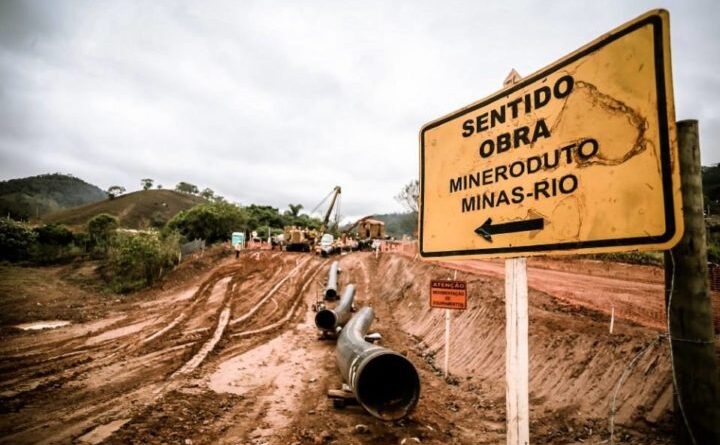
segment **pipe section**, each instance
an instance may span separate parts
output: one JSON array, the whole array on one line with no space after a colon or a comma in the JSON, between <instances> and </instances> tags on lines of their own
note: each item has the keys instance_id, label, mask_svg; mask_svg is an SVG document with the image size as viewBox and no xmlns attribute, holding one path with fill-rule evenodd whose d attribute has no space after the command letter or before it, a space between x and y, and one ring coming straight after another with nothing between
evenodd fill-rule
<instances>
[{"instance_id":1,"label":"pipe section","mask_svg":"<svg viewBox=\"0 0 720 445\"><path fill-rule=\"evenodd\" d=\"M337 277L339 269L339 265L338 261L334 261L331 265L328 274L328 278L325 293L325 300L333 301L337 299Z\"/></svg>"},{"instance_id":2,"label":"pipe section","mask_svg":"<svg viewBox=\"0 0 720 445\"><path fill-rule=\"evenodd\" d=\"M318 328L322 330L336 332L337 329L341 328L347 323L350 318L354 298L356 290L354 284L348 284L345 288L338 304L334 309L324 309L318 312L315 317L315 323Z\"/></svg>"},{"instance_id":3,"label":"pipe section","mask_svg":"<svg viewBox=\"0 0 720 445\"><path fill-rule=\"evenodd\" d=\"M407 416L416 406L420 393L420 379L414 365L405 357L391 350L366 342L364 338L374 317L373 308L364 307L354 315L342 330L337 342L336 353L336 361L343 378L351 389L360 405L372 415L383 420L396 420Z\"/></svg>"}]
</instances>

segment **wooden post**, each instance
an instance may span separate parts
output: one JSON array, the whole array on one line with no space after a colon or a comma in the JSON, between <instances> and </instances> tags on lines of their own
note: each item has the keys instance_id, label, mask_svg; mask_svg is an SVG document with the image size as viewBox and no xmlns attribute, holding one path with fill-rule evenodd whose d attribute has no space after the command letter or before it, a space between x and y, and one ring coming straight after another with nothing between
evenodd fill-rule
<instances>
[{"instance_id":1,"label":"wooden post","mask_svg":"<svg viewBox=\"0 0 720 445\"><path fill-rule=\"evenodd\" d=\"M506 405L507 445L529 445L529 409L528 392L529 388L528 367L528 296L526 258L506 259L505 266L506 331Z\"/></svg>"},{"instance_id":2,"label":"wooden post","mask_svg":"<svg viewBox=\"0 0 720 445\"><path fill-rule=\"evenodd\" d=\"M705 226L703 216L703 202L700 154L698 136L698 121L686 120L677 123L685 234L679 243L670 251L665 254L666 300L668 315L668 329L673 367L673 379L675 386L675 412L678 443L687 444L720 444L720 377L716 355L712 308L708 288L708 275Z\"/></svg>"},{"instance_id":3,"label":"wooden post","mask_svg":"<svg viewBox=\"0 0 720 445\"><path fill-rule=\"evenodd\" d=\"M505 266L506 331L506 413L507 435L506 440L508 445L529 445L529 393L528 322L528 290L527 281L526 258L506 259ZM522 76L513 68L503 82L504 87L519 82Z\"/></svg>"},{"instance_id":4,"label":"wooden post","mask_svg":"<svg viewBox=\"0 0 720 445\"><path fill-rule=\"evenodd\" d=\"M611 317L609 329L609 334L613 334L614 323L615 313L614 304L611 309Z\"/></svg>"}]
</instances>

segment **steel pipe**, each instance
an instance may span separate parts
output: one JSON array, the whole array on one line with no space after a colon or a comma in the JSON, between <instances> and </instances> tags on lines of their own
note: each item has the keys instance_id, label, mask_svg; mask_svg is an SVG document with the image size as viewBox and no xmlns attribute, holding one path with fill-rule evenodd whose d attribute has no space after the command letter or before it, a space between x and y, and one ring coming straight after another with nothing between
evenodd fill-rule
<instances>
[{"instance_id":1,"label":"steel pipe","mask_svg":"<svg viewBox=\"0 0 720 445\"><path fill-rule=\"evenodd\" d=\"M339 270L339 265L338 261L334 261L331 265L328 274L328 278L325 291L325 300L337 300L337 277Z\"/></svg>"},{"instance_id":2,"label":"steel pipe","mask_svg":"<svg viewBox=\"0 0 720 445\"><path fill-rule=\"evenodd\" d=\"M355 286L352 284L348 284L345 288L338 304L334 309L324 309L318 312L315 317L315 323L318 328L327 331L335 332L347 323L350 318L355 292Z\"/></svg>"},{"instance_id":3,"label":"steel pipe","mask_svg":"<svg viewBox=\"0 0 720 445\"><path fill-rule=\"evenodd\" d=\"M364 307L354 315L342 330L337 342L336 353L336 361L344 380L348 384L360 405L372 415L383 420L395 420L407 416L414 408L419 400L420 390L420 378L414 366L406 357L393 351L365 341L365 336L374 317L373 308Z\"/></svg>"}]
</instances>

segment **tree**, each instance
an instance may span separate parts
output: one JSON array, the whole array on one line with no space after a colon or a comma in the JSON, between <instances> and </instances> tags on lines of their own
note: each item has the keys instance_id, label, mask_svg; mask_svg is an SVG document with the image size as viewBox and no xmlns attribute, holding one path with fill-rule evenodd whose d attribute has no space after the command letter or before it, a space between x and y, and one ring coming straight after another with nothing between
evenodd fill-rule
<instances>
[{"instance_id":1,"label":"tree","mask_svg":"<svg viewBox=\"0 0 720 445\"><path fill-rule=\"evenodd\" d=\"M153 187L154 180L150 178L143 178L145 179L141 179L141 183L143 190L148 190Z\"/></svg>"},{"instance_id":2,"label":"tree","mask_svg":"<svg viewBox=\"0 0 720 445\"><path fill-rule=\"evenodd\" d=\"M124 187L116 185L112 185L114 186L109 187L106 193L108 194L109 199L113 199L118 196L124 193L126 190Z\"/></svg>"},{"instance_id":3,"label":"tree","mask_svg":"<svg viewBox=\"0 0 720 445\"><path fill-rule=\"evenodd\" d=\"M162 189L163 185L162 187L162 184L157 184L156 188L158 189Z\"/></svg>"},{"instance_id":4,"label":"tree","mask_svg":"<svg viewBox=\"0 0 720 445\"><path fill-rule=\"evenodd\" d=\"M189 183L183 181L183 182L178 183L175 188L176 191L183 193L193 194L193 195L198 193L198 188L196 185Z\"/></svg>"},{"instance_id":5,"label":"tree","mask_svg":"<svg viewBox=\"0 0 720 445\"><path fill-rule=\"evenodd\" d=\"M299 216L299 213L303 206L302 204L288 204L288 206L290 210L290 215L295 218Z\"/></svg>"},{"instance_id":6,"label":"tree","mask_svg":"<svg viewBox=\"0 0 720 445\"><path fill-rule=\"evenodd\" d=\"M15 221L11 219L4 218L0 218L0 259L14 261L28 259L29 255L29 250L36 238L36 234L24 224Z\"/></svg>"},{"instance_id":7,"label":"tree","mask_svg":"<svg viewBox=\"0 0 720 445\"><path fill-rule=\"evenodd\" d=\"M166 230L176 230L188 240L202 239L209 243L226 240L230 238L232 232L250 230L248 214L236 205L224 202L213 202L199 205L179 213L168 222Z\"/></svg>"},{"instance_id":8,"label":"tree","mask_svg":"<svg viewBox=\"0 0 720 445\"><path fill-rule=\"evenodd\" d=\"M249 223L252 229L268 226L275 227L282 227L284 221L277 208L266 206L252 204L243 208L245 210L249 218Z\"/></svg>"},{"instance_id":9,"label":"tree","mask_svg":"<svg viewBox=\"0 0 720 445\"><path fill-rule=\"evenodd\" d=\"M405 207L411 212L418 213L419 187L419 180L412 180L402 188L399 194L395 196L395 200L397 201Z\"/></svg>"},{"instance_id":10,"label":"tree","mask_svg":"<svg viewBox=\"0 0 720 445\"><path fill-rule=\"evenodd\" d=\"M201 197L207 200L212 200L212 199L214 196L214 192L213 190L209 188L205 188L200 194Z\"/></svg>"}]
</instances>

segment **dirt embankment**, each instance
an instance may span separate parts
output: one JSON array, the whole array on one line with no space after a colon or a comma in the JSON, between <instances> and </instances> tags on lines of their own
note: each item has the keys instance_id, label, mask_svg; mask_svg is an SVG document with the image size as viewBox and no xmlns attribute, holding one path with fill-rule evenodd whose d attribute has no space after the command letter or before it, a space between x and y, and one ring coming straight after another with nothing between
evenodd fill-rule
<instances>
[{"instance_id":1,"label":"dirt embankment","mask_svg":"<svg viewBox=\"0 0 720 445\"><path fill-rule=\"evenodd\" d=\"M340 257L340 285L357 284L356 306L373 305L378 316L370 329L383 334L382 345L406 354L419 370L422 388L419 406L409 418L396 422L381 422L357 407L334 409L325 393L342 385L335 363L333 340L319 340L311 305L321 296L329 262L309 255L274 252L247 252L239 258L216 258L212 268L186 266L161 287L99 314L95 320L48 331L7 335L0 349L0 444L53 443L180 444L403 444L422 443L495 444L504 442L504 316L503 280L468 268L457 276L468 281L471 296L469 310L452 314L451 378L446 382L438 368L443 361L443 312L427 308L429 280L452 277L450 269L391 254L357 253ZM533 443L597 443L607 440L612 398L616 398L616 441L641 444L669 443L670 378L666 342L655 329L618 319L613 336L608 333L608 315L575 302L530 290L530 349L531 433ZM628 306L644 307L643 299L628 300Z\"/></svg>"},{"instance_id":2,"label":"dirt embankment","mask_svg":"<svg viewBox=\"0 0 720 445\"><path fill-rule=\"evenodd\" d=\"M531 290L529 297L529 328L531 417L538 426L559 413L568 421L600 420L608 418L617 383L627 370L628 374L617 393L615 422L641 427L662 421L671 405L672 388L666 342L654 330L619 321L615 325L614 334L608 334L609 317L575 304L567 304L544 293ZM472 376L479 377L479 383L488 394L501 400L504 394L505 311L503 282L461 272L457 278L469 281L469 306L467 311L452 313L452 340L449 359L451 372L461 377ZM452 274L446 269L409 261L402 257L388 257L380 267L379 281L391 281L397 284L394 289L380 289L381 295L393 308L394 317L405 330L416 338L425 356L440 365L444 362L444 313L428 307L428 291L427 278L418 281L417 277L450 278ZM638 354L642 353L631 369L627 366ZM634 305L642 304L642 300L635 299Z\"/></svg>"}]
</instances>

